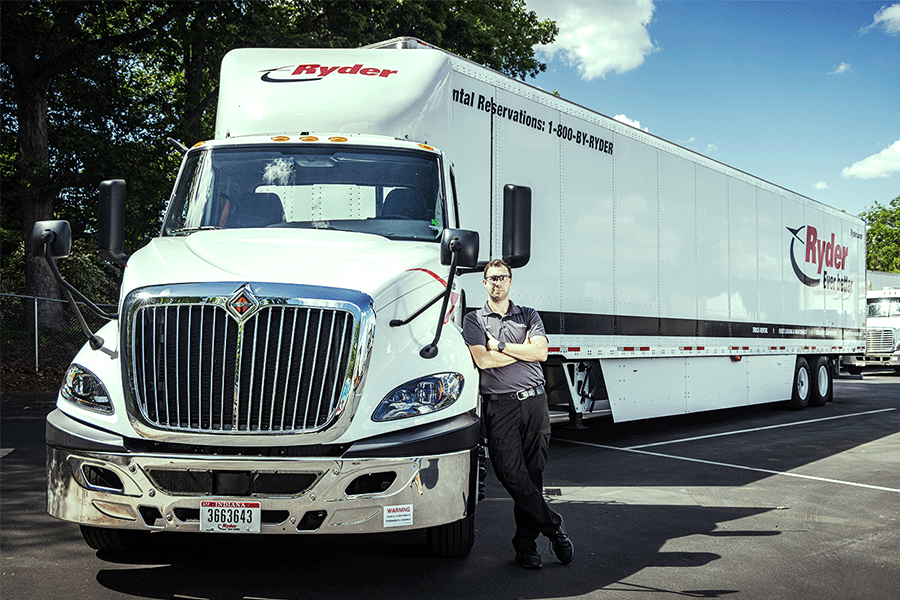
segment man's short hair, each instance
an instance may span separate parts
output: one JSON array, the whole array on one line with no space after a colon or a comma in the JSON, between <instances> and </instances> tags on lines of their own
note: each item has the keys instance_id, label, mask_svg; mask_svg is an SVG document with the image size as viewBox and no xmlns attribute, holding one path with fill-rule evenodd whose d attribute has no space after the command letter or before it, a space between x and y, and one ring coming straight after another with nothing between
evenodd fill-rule
<instances>
[{"instance_id":1,"label":"man's short hair","mask_svg":"<svg viewBox=\"0 0 900 600\"><path fill-rule=\"evenodd\" d=\"M511 268L506 262L500 259L493 259L487 263L484 269L484 277L487 277L488 270L494 267L502 267L506 269L511 278L512 273Z\"/></svg>"}]
</instances>

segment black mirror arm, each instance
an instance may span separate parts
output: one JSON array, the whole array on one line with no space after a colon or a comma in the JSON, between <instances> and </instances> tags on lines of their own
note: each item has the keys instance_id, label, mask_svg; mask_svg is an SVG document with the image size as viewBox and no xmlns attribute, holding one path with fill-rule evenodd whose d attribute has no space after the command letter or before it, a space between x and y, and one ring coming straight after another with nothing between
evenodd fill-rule
<instances>
[{"instance_id":1,"label":"black mirror arm","mask_svg":"<svg viewBox=\"0 0 900 600\"><path fill-rule=\"evenodd\" d=\"M64 287L63 291L75 315L81 329L88 339L92 350L98 350L103 349L104 339L92 332L86 322L69 289ZM110 351L104 349L104 351L114 356L116 355Z\"/></svg>"},{"instance_id":2,"label":"black mirror arm","mask_svg":"<svg viewBox=\"0 0 900 600\"><path fill-rule=\"evenodd\" d=\"M427 359L434 358L438 353L438 345L442 331L444 319L451 294L456 273L459 254L462 248L462 243L456 238L450 242L449 248L452 254L449 277L443 295L442 307L440 312L435 336L432 342L424 347L420 351L420 356Z\"/></svg>"},{"instance_id":3,"label":"black mirror arm","mask_svg":"<svg viewBox=\"0 0 900 600\"><path fill-rule=\"evenodd\" d=\"M488 262L489 261L480 261L473 267L465 268L461 268L457 270L457 276L466 275L476 273L482 273Z\"/></svg>"},{"instance_id":4,"label":"black mirror arm","mask_svg":"<svg viewBox=\"0 0 900 600\"><path fill-rule=\"evenodd\" d=\"M174 148L183 154L185 154L188 150L188 148L180 142L176 140L171 137L166 137L164 140Z\"/></svg>"},{"instance_id":5,"label":"black mirror arm","mask_svg":"<svg viewBox=\"0 0 900 600\"><path fill-rule=\"evenodd\" d=\"M74 298L73 293L77 296L98 315L111 320L117 319L118 315L104 312L76 289L63 279L58 269L55 258L50 255L50 245L55 239L55 234L48 230L43 233L41 240L44 245L44 257L48 264L55 279L62 285L64 293L75 315L80 327L88 339L90 347L94 350L101 350L111 356L115 357L116 353L107 349L103 348L104 340L90 330Z\"/></svg>"},{"instance_id":6,"label":"black mirror arm","mask_svg":"<svg viewBox=\"0 0 900 600\"><path fill-rule=\"evenodd\" d=\"M62 285L65 291L75 295L91 309L94 313L103 318L111 320L118 320L118 314L114 313L108 313L99 308L89 299L63 279L56 264L56 260L50 256L49 249L45 243L45 258L49 265L54 278ZM77 305L73 305L77 311L78 313Z\"/></svg>"},{"instance_id":7,"label":"black mirror arm","mask_svg":"<svg viewBox=\"0 0 900 600\"><path fill-rule=\"evenodd\" d=\"M389 324L392 327L396 327L403 326L411 322L419 316L439 300L445 296L447 290L443 290L410 316L404 320L396 319L391 320Z\"/></svg>"},{"instance_id":8,"label":"black mirror arm","mask_svg":"<svg viewBox=\"0 0 900 600\"><path fill-rule=\"evenodd\" d=\"M476 272L484 269L483 264L480 268L468 269L463 268L456 270L455 265L458 256L458 252L461 246L457 239L451 242L451 252L453 252L450 281L448 283L448 288L446 288L407 318L403 320L398 319L394 319L389 322L389 326L394 327L403 326L411 322L419 316L439 300L447 296L447 291L453 280L453 273L460 275L466 274L470 272ZM443 309L446 311L446 301Z\"/></svg>"}]
</instances>

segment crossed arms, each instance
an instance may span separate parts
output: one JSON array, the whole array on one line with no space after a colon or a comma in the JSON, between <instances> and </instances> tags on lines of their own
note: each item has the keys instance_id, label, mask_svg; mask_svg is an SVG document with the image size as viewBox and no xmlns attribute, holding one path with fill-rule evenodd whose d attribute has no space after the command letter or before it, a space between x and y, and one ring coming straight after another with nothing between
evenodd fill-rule
<instances>
[{"instance_id":1,"label":"crossed arms","mask_svg":"<svg viewBox=\"0 0 900 600\"><path fill-rule=\"evenodd\" d=\"M502 353L498 349L498 340L488 333L487 347L480 345L468 346L477 367L481 369L488 369L506 366L517 361L530 362L542 362L546 360L548 355L548 340L543 335L527 338L524 343L513 343L507 342Z\"/></svg>"}]
</instances>

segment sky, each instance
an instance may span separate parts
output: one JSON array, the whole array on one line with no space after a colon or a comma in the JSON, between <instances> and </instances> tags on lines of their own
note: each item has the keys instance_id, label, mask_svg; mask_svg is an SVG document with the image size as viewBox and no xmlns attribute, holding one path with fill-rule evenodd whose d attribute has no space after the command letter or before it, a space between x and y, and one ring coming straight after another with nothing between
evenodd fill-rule
<instances>
[{"instance_id":1,"label":"sky","mask_svg":"<svg viewBox=\"0 0 900 600\"><path fill-rule=\"evenodd\" d=\"M526 0L526 6L541 18L552 18L560 29L554 44L536 47L538 58L547 63L547 70L527 82L576 103L805 196L854 215L900 196L900 3L883 2L763 1L688 2L679 0Z\"/></svg>"}]
</instances>

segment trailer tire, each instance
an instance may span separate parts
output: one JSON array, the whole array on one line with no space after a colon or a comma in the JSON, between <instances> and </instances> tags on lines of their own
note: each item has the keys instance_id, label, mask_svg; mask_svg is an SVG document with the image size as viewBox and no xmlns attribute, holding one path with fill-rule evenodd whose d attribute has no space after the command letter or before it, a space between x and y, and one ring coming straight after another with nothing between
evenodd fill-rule
<instances>
[{"instance_id":1,"label":"trailer tire","mask_svg":"<svg viewBox=\"0 0 900 600\"><path fill-rule=\"evenodd\" d=\"M793 382L791 398L786 403L786 407L791 410L803 410L808 405L812 391L810 368L808 362L803 356L797 358Z\"/></svg>"},{"instance_id":2,"label":"trailer tire","mask_svg":"<svg viewBox=\"0 0 900 600\"><path fill-rule=\"evenodd\" d=\"M809 402L809 406L821 407L831 400L833 395L833 380L831 372L830 363L827 357L823 356L817 356L813 362L815 366L812 371L812 386Z\"/></svg>"},{"instance_id":3,"label":"trailer tire","mask_svg":"<svg viewBox=\"0 0 900 600\"><path fill-rule=\"evenodd\" d=\"M81 534L86 544L95 550L109 552L126 552L136 550L143 546L143 542L147 535L145 532L104 528L85 525L80 525Z\"/></svg>"},{"instance_id":4,"label":"trailer tire","mask_svg":"<svg viewBox=\"0 0 900 600\"><path fill-rule=\"evenodd\" d=\"M459 558L467 556L474 544L475 536L475 515L473 513L455 522L429 528L426 533L426 539L434 556L446 558Z\"/></svg>"}]
</instances>

